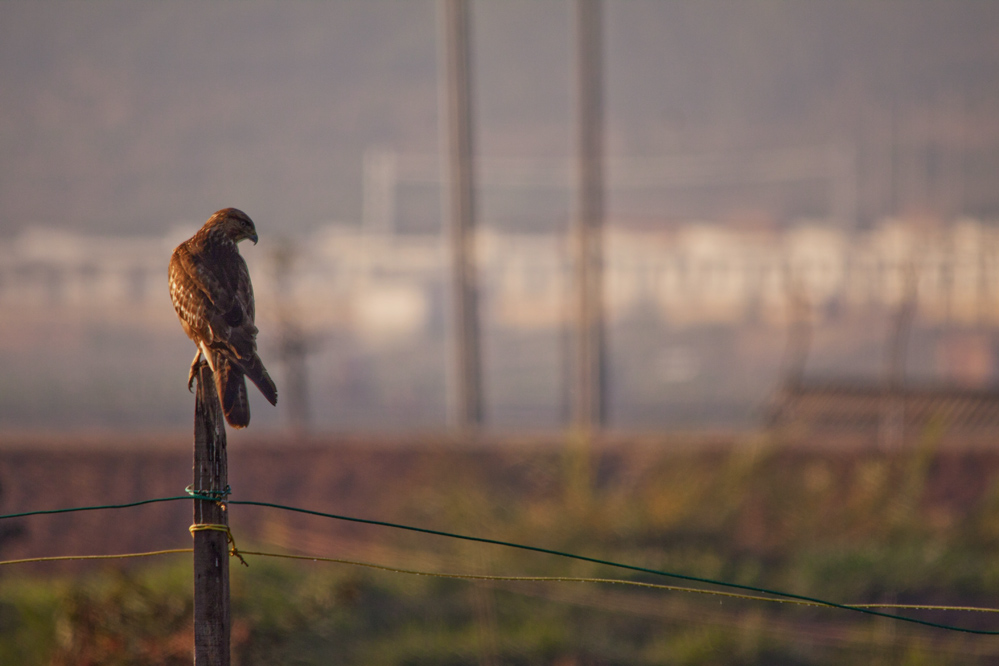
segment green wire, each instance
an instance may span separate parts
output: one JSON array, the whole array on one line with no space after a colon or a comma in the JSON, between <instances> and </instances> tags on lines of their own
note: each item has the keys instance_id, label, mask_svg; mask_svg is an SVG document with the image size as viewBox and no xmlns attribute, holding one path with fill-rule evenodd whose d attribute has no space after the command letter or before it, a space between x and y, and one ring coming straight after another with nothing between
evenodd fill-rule
<instances>
[{"instance_id":1,"label":"green wire","mask_svg":"<svg viewBox=\"0 0 999 666\"><path fill-rule=\"evenodd\" d=\"M983 635L999 635L999 631L973 629L944 624L877 611L867 608L847 605L812 597L747 585L676 573L631 565L539 547L481 537L476 537L382 521L358 518L310 510L272 503L247 500L230 500L228 504L236 504L266 507L352 522L393 528L432 535L513 548L546 554L659 576L748 591L812 603L833 608L850 611L952 631Z\"/></svg>"},{"instance_id":2,"label":"green wire","mask_svg":"<svg viewBox=\"0 0 999 666\"><path fill-rule=\"evenodd\" d=\"M999 631L974 629L945 624L877 611L867 608L847 605L812 597L758 587L625 564L546 548L487 538L471 536L383 521L353 517L267 502L248 500L226 500L225 503L270 508L357 523L403 530L425 534L506 547L545 554L658 576L747 591L807 602L823 606L946 630L979 635L999 635ZM93 510L126 508L161 502L195 499L205 501L219 502L218 498L192 492L188 495L144 500L129 503L31 511L13 514L0 515L0 520L4 519L46 514L55 514Z\"/></svg>"},{"instance_id":3,"label":"green wire","mask_svg":"<svg viewBox=\"0 0 999 666\"><path fill-rule=\"evenodd\" d=\"M10 518L16 518L37 515L66 513L107 509L119 509L132 507L155 503L182 500L189 500L193 497L190 495L149 499L128 503L78 507L29 511L19 513L0 515L0 520ZM211 499L206 497L198 497L198 499Z\"/></svg>"}]
</instances>

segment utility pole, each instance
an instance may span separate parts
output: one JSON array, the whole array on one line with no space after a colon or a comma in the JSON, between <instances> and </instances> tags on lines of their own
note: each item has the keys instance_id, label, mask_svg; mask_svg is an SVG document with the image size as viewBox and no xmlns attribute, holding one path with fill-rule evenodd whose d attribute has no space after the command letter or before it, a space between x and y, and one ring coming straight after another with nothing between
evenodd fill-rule
<instances>
[{"instance_id":1,"label":"utility pole","mask_svg":"<svg viewBox=\"0 0 999 666\"><path fill-rule=\"evenodd\" d=\"M286 237L279 241L273 252L274 287L278 296L277 317L279 324L279 355L285 367L285 382L286 388L283 398L287 411L290 427L296 434L303 435L309 431L311 419L308 396L307 356L319 345L310 340L300 323L292 291L291 277L298 252L292 240Z\"/></svg>"},{"instance_id":2,"label":"utility pole","mask_svg":"<svg viewBox=\"0 0 999 666\"><path fill-rule=\"evenodd\" d=\"M194 499L194 524L191 529L194 543L194 662L196 666L230 666L230 609L228 516L223 502L227 485L227 460L225 427L212 371L205 363L199 371L195 405L193 488L198 495L217 497L219 501Z\"/></svg>"},{"instance_id":3,"label":"utility pole","mask_svg":"<svg viewBox=\"0 0 999 666\"><path fill-rule=\"evenodd\" d=\"M454 388L452 420L455 427L464 434L473 433L482 423L481 375L475 251L473 142L471 116L471 79L469 29L469 8L467 0L437 0L440 25L440 112L441 153L446 164L444 180L447 184L442 206L448 220L452 283L452 309L454 356L453 364Z\"/></svg>"},{"instance_id":4,"label":"utility pole","mask_svg":"<svg viewBox=\"0 0 999 666\"><path fill-rule=\"evenodd\" d=\"M577 139L577 199L574 232L577 296L576 319L576 376L573 406L573 426L583 433L600 430L604 419L604 379L603 292L602 268L603 256L603 142L601 12L601 0L576 0L576 27Z\"/></svg>"},{"instance_id":5,"label":"utility pole","mask_svg":"<svg viewBox=\"0 0 999 666\"><path fill-rule=\"evenodd\" d=\"M882 388L881 417L879 426L879 444L885 450L898 451L905 442L906 381L905 366L908 339L917 308L918 288L917 267L910 256L903 266L904 293L894 314L892 330L887 346L885 377Z\"/></svg>"}]
</instances>

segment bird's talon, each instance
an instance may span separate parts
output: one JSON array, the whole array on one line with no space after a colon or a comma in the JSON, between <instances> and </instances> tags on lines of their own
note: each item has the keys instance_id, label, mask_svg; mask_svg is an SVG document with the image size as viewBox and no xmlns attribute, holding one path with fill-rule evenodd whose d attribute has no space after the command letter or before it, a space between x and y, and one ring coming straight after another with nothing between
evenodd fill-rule
<instances>
[{"instance_id":1,"label":"bird's talon","mask_svg":"<svg viewBox=\"0 0 999 666\"><path fill-rule=\"evenodd\" d=\"M188 383L188 390L193 393L193 386L201 367L207 363L199 351L191 365L189 372Z\"/></svg>"}]
</instances>

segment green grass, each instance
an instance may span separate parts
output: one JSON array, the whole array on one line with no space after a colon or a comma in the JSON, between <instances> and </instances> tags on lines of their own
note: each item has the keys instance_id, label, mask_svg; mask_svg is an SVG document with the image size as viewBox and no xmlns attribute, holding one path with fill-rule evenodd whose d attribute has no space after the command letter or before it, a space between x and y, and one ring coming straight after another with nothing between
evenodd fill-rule
<instances>
[{"instance_id":1,"label":"green grass","mask_svg":"<svg viewBox=\"0 0 999 666\"><path fill-rule=\"evenodd\" d=\"M999 605L999 490L988 455L955 479L944 474L948 460L929 443L902 456L877 453L829 454L783 451L762 445L719 451L645 452L627 472L610 473L576 447L565 454L540 454L516 468L519 489L501 493L472 474L413 490L410 522L433 528L559 549L594 557L851 603L880 602ZM479 583L399 574L343 565L248 558L250 568L232 565L233 649L238 664L601 664L709 666L715 664L988 664L999 660L999 640L912 626L835 610L795 607L685 593L569 583ZM142 568L96 572L74 579L20 577L9 567L0 586L0 664L190 664L192 601L189 558L175 556ZM662 583L676 582L546 555L383 529L377 532L379 562L400 567L522 575L622 576ZM999 629L999 615L908 611L923 619L983 629Z\"/></svg>"}]
</instances>

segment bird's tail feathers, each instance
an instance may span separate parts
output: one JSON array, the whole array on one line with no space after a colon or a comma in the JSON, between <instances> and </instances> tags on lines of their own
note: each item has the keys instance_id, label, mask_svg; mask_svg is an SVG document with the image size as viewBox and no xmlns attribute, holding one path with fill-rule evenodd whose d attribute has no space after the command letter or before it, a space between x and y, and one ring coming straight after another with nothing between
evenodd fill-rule
<instances>
[{"instance_id":1,"label":"bird's tail feathers","mask_svg":"<svg viewBox=\"0 0 999 666\"><path fill-rule=\"evenodd\" d=\"M253 355L246 359L240 359L239 364L242 371L258 388L263 395L272 405L276 405L277 401L277 388L274 382L271 378L258 355L254 353Z\"/></svg>"},{"instance_id":2,"label":"bird's tail feathers","mask_svg":"<svg viewBox=\"0 0 999 666\"><path fill-rule=\"evenodd\" d=\"M234 428L244 428L249 424L250 414L246 384L241 369L224 356L218 355L215 359L215 381L224 416L228 424Z\"/></svg>"}]
</instances>

